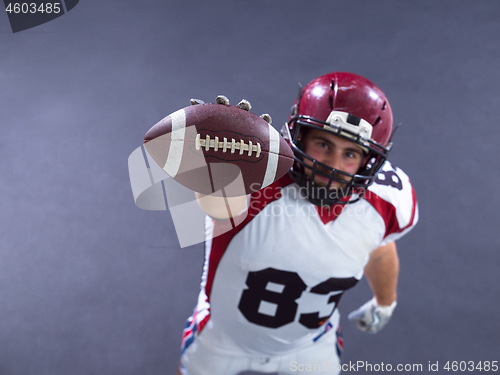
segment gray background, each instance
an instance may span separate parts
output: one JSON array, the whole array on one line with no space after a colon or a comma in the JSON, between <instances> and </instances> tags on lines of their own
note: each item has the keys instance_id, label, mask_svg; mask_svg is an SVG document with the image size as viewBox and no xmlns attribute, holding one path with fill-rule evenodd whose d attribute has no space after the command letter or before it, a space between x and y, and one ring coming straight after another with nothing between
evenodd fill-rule
<instances>
[{"instance_id":1,"label":"gray background","mask_svg":"<svg viewBox=\"0 0 500 375\"><path fill-rule=\"evenodd\" d=\"M388 94L399 128L390 159L410 175L420 201L421 219L415 230L399 242L401 269L399 304L392 321L381 333L372 336L357 331L344 316L371 297L364 281L342 299L345 361L399 364L424 364L451 361L500 361L499 289L498 272L500 240L498 236L500 109L500 2L493 0L400 1L396 0L311 1L283 0L223 1L82 0L71 12L51 22L13 35L6 14L0 14L0 321L0 375L98 374L173 374L176 365L182 328L195 303L203 257L201 244L180 250L169 213L139 210L133 203L126 158L141 144L144 133L161 118L187 104L192 96L211 102L219 93L229 97L233 104L246 97L256 113L270 112L277 128L286 120L300 81L304 85L316 76L335 70L351 71L369 77Z\"/></svg>"}]
</instances>

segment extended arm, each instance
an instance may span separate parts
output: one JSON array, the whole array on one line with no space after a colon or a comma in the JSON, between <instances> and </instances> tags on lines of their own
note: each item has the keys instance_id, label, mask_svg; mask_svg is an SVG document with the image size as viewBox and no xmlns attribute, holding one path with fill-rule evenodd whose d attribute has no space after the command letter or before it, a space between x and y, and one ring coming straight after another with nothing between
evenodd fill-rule
<instances>
[{"instance_id":1,"label":"extended arm","mask_svg":"<svg viewBox=\"0 0 500 375\"><path fill-rule=\"evenodd\" d=\"M384 246L380 247L373 251L367 264L364 269L364 273L379 305L390 306L397 298L397 284L399 273L399 260L395 243L394 241Z\"/></svg>"},{"instance_id":2,"label":"extended arm","mask_svg":"<svg viewBox=\"0 0 500 375\"><path fill-rule=\"evenodd\" d=\"M373 298L358 309L350 313L348 318L356 322L359 329L371 333L375 333L382 329L389 321L396 306L397 290L397 284L399 273L399 261L395 241L374 250L371 254L369 261L365 267L364 272L370 286L374 294Z\"/></svg>"}]
</instances>

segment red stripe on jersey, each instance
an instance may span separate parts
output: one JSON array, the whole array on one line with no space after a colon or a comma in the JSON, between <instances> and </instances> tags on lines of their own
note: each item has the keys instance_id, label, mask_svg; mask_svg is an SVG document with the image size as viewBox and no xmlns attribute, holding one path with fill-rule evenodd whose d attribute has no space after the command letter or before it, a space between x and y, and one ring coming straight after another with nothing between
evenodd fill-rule
<instances>
[{"instance_id":1,"label":"red stripe on jersey","mask_svg":"<svg viewBox=\"0 0 500 375\"><path fill-rule=\"evenodd\" d=\"M325 225L332 221L334 221L342 212L346 204L342 204L338 203L331 206L316 206L316 209L321 220Z\"/></svg>"},{"instance_id":2,"label":"red stripe on jersey","mask_svg":"<svg viewBox=\"0 0 500 375\"><path fill-rule=\"evenodd\" d=\"M197 330L199 332L201 332L204 327L210 318L210 314L209 313L206 317L199 322Z\"/></svg>"},{"instance_id":3,"label":"red stripe on jersey","mask_svg":"<svg viewBox=\"0 0 500 375\"><path fill-rule=\"evenodd\" d=\"M340 324L339 323L336 334L337 336L337 345L340 350L340 351L344 351L344 340L343 338Z\"/></svg>"},{"instance_id":4,"label":"red stripe on jersey","mask_svg":"<svg viewBox=\"0 0 500 375\"><path fill-rule=\"evenodd\" d=\"M373 206L382 217L386 226L386 230L384 238L391 234L401 232L403 231L414 223L417 204L416 194L412 186L412 208L411 219L408 224L401 229L397 220L396 211L395 206L383 199L373 192L369 191L365 194L364 198Z\"/></svg>"},{"instance_id":5,"label":"red stripe on jersey","mask_svg":"<svg viewBox=\"0 0 500 375\"><path fill-rule=\"evenodd\" d=\"M213 238L212 241L209 258L208 267L207 279L205 287L205 293L210 300L211 289L216 269L224 253L227 248L229 243L234 236L239 231L237 228L233 228L233 229ZM217 226L218 222L214 221L214 225Z\"/></svg>"},{"instance_id":6,"label":"red stripe on jersey","mask_svg":"<svg viewBox=\"0 0 500 375\"><path fill-rule=\"evenodd\" d=\"M285 174L284 176L272 184L254 193L250 197L250 202L247 216L244 221L234 228L224 233L213 238L210 251L207 276L207 281L205 287L205 292L209 300L214 276L219 263L233 237L249 223L265 206L281 197L281 189L294 182L289 175ZM219 222L215 221L214 233L217 233L217 226L228 224L225 222Z\"/></svg>"},{"instance_id":7,"label":"red stripe on jersey","mask_svg":"<svg viewBox=\"0 0 500 375\"><path fill-rule=\"evenodd\" d=\"M193 334L194 328L194 318L195 314L188 319L189 322L189 326L186 327L183 332L182 337L182 342L186 342L184 341Z\"/></svg>"},{"instance_id":8,"label":"red stripe on jersey","mask_svg":"<svg viewBox=\"0 0 500 375\"><path fill-rule=\"evenodd\" d=\"M344 341L342 337L338 336L337 338L337 342L338 346L342 352L344 349Z\"/></svg>"}]
</instances>

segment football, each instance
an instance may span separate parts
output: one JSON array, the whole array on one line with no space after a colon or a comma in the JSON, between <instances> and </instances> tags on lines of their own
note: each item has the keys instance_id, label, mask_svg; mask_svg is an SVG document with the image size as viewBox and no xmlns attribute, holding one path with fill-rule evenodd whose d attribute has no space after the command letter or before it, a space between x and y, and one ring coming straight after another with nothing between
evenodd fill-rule
<instances>
[{"instance_id":1,"label":"football","mask_svg":"<svg viewBox=\"0 0 500 375\"><path fill-rule=\"evenodd\" d=\"M192 105L181 109L163 118L146 133L144 138L145 148L152 158L170 177L191 190L207 195L222 191L225 196L237 196L249 194L259 190L280 178L292 167L294 156L290 147L271 124L270 115L259 116L249 111L250 104L243 100L236 106L230 105L226 97L218 96L216 103L206 104L198 100L192 100Z\"/></svg>"}]
</instances>

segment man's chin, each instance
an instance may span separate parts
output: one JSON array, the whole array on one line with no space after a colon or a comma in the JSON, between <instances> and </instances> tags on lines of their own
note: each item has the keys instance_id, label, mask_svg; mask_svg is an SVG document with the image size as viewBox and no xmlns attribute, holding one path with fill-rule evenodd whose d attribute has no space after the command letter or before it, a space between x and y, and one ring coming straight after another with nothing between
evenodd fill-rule
<instances>
[{"instance_id":1,"label":"man's chin","mask_svg":"<svg viewBox=\"0 0 500 375\"><path fill-rule=\"evenodd\" d=\"M326 187L327 184L323 184L315 183L312 189L308 189L308 199L312 198L316 202L312 202L318 206L318 201L322 203L319 205L330 205L334 203L326 203L329 202L336 202L342 199L349 194L347 184L344 184L334 181L328 190Z\"/></svg>"}]
</instances>

